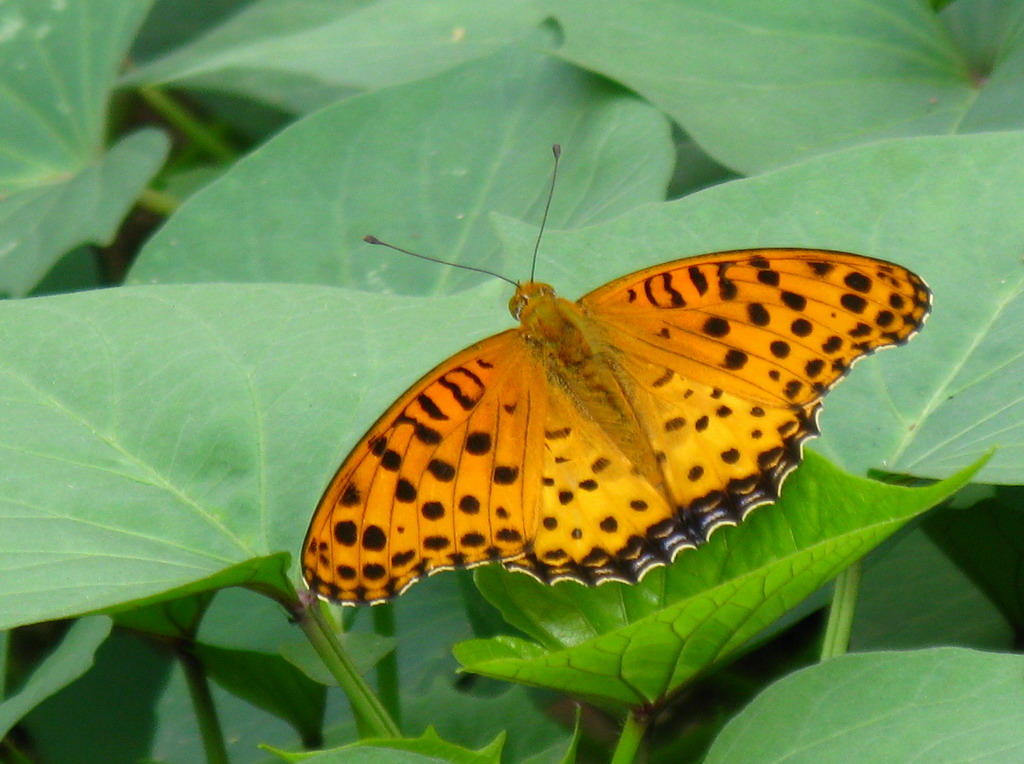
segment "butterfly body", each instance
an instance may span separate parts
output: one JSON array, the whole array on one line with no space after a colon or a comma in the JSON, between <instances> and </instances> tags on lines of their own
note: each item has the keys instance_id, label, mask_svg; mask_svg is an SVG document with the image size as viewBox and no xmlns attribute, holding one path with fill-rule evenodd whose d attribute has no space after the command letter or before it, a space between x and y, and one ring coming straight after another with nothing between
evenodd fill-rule
<instances>
[{"instance_id":1,"label":"butterfly body","mask_svg":"<svg viewBox=\"0 0 1024 764\"><path fill-rule=\"evenodd\" d=\"M582 305L557 296L550 285L537 282L528 282L519 286L510 303L510 313L522 323L521 334L523 341L532 352L535 363L544 369L549 385L561 391L581 416L598 424L638 472L654 482L660 482L655 453L643 431L635 411L629 403L634 385L620 367L617 351L604 335L598 322L587 316Z\"/></svg>"},{"instance_id":2,"label":"butterfly body","mask_svg":"<svg viewBox=\"0 0 1024 764\"><path fill-rule=\"evenodd\" d=\"M318 596L347 603L374 603L395 596L425 574L498 560L547 582L569 579L588 584L637 580L653 566L669 563L682 548L700 546L718 526L739 523L754 507L776 499L784 477L800 462L803 442L816 435L821 397L862 357L877 348L904 343L921 325L931 304L928 289L916 275L897 265L856 255L816 250L749 250L701 256L655 266L618 279L573 302L557 296L550 285L532 281L518 286L508 308L521 325L469 346L424 376L378 420L339 469L315 512L303 550L303 577Z\"/></svg>"}]
</instances>

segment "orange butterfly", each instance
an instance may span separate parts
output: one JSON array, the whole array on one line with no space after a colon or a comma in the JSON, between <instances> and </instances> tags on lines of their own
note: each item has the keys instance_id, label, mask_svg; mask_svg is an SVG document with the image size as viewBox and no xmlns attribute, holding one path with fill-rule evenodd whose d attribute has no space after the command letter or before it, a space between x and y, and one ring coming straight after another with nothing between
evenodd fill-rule
<instances>
[{"instance_id":1,"label":"orange butterfly","mask_svg":"<svg viewBox=\"0 0 1024 764\"><path fill-rule=\"evenodd\" d=\"M341 465L315 511L303 548L303 576L310 589L322 598L349 604L382 602L433 572L497 561L545 582L636 582L652 567L670 563L681 549L700 546L719 525L740 523L754 507L774 501L787 474L801 462L803 442L816 436L820 401L857 360L882 347L903 344L919 330L930 308L930 291L917 275L898 265L849 253L800 249L757 249L709 254L646 268L600 287L574 303L556 296L551 286L533 281L518 285L508 307L521 326L483 340L449 358L419 380L384 413Z\"/></svg>"}]
</instances>

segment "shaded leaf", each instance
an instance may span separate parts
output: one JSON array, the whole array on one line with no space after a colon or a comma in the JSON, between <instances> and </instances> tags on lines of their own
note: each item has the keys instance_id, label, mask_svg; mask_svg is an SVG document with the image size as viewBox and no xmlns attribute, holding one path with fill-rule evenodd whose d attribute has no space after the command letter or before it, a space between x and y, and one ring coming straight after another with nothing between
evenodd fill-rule
<instances>
[{"instance_id":1,"label":"shaded leaf","mask_svg":"<svg viewBox=\"0 0 1024 764\"><path fill-rule=\"evenodd\" d=\"M153 604L130 608L119 611L114 620L117 626L150 635L172 639L193 640L197 630L214 595L214 591L201 591L194 595L168 600L161 600Z\"/></svg>"},{"instance_id":2,"label":"shaded leaf","mask_svg":"<svg viewBox=\"0 0 1024 764\"><path fill-rule=\"evenodd\" d=\"M952 644L990 650L1011 649L1013 644L1012 630L1006 620L980 589L937 547L921 529L917 528L876 551L882 554L872 554L864 568L850 642L851 651L906 649ZM941 508L923 518L921 525L928 527L945 516L948 510ZM976 509L963 510L964 520L975 516Z\"/></svg>"},{"instance_id":3,"label":"shaded leaf","mask_svg":"<svg viewBox=\"0 0 1024 764\"><path fill-rule=\"evenodd\" d=\"M1022 505L1024 490L1018 486L1000 487L993 498L984 500L966 509L947 511L930 518L924 527L929 536L988 596L1012 625L1016 634L1024 634L1024 511Z\"/></svg>"},{"instance_id":4,"label":"shaded leaf","mask_svg":"<svg viewBox=\"0 0 1024 764\"><path fill-rule=\"evenodd\" d=\"M155 725L154 710L165 690L165 685L174 668L173 658L165 651L160 651L121 630L115 629L95 653L95 663L84 675L34 709L22 722L33 744L33 752L41 761L72 762L79 764L131 764L150 755ZM196 735L195 721L191 705L183 705L181 715L191 735Z\"/></svg>"},{"instance_id":5,"label":"shaded leaf","mask_svg":"<svg viewBox=\"0 0 1024 764\"><path fill-rule=\"evenodd\" d=\"M325 698L325 686L313 681L280 656L249 651L231 650L204 645L196 645L196 653L209 677L234 694L292 724L302 739L307 741L318 740L323 719Z\"/></svg>"},{"instance_id":6,"label":"shaded leaf","mask_svg":"<svg viewBox=\"0 0 1024 764\"><path fill-rule=\"evenodd\" d=\"M73 624L56 649L42 661L18 690L0 701L0 738L4 737L17 722L37 705L78 678L92 667L95 652L109 635L112 623L108 617L93 616L81 619Z\"/></svg>"}]
</instances>

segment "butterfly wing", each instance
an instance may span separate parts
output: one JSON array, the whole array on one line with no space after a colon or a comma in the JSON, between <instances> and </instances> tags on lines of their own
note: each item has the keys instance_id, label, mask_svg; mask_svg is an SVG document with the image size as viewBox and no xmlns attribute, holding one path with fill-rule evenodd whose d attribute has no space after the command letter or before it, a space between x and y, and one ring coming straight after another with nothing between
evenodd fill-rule
<instances>
[{"instance_id":1,"label":"butterfly wing","mask_svg":"<svg viewBox=\"0 0 1024 764\"><path fill-rule=\"evenodd\" d=\"M561 387L552 384L547 390L548 397L543 438L536 448L543 456L538 528L526 555L504 564L510 569L523 571L546 583L569 579L590 585L609 580L633 582L649 567L669 562L681 540L665 538L674 530L673 508L657 485L638 473L634 463L596 419L585 416Z\"/></svg>"},{"instance_id":2,"label":"butterfly wing","mask_svg":"<svg viewBox=\"0 0 1024 764\"><path fill-rule=\"evenodd\" d=\"M604 433L586 432L585 422L571 425L582 433L564 453L563 465L545 463L545 500L534 552L508 565L550 580L570 578L592 583L607 579L636 580L650 567L672 559L681 548L701 545L719 525L739 523L753 507L776 500L785 476L801 462L803 442L819 433L816 423L820 399L858 359L879 348L906 342L923 323L930 305L930 294L920 278L900 266L850 254L805 250L751 250L693 258L640 271L598 289L578 301L585 315L599 326L606 342L606 355L628 397L644 439L652 446L661 474L660 481L630 470ZM589 534L594 547L559 558L572 548L564 537L548 532L546 517L557 507L551 497L580 497L579 485L605 500L574 521L573 527L610 528L639 516L626 508L634 505L652 509L649 524L630 522L630 534ZM608 462L618 468L611 484L592 468ZM549 415L572 420L553 404Z\"/></svg>"},{"instance_id":3,"label":"butterfly wing","mask_svg":"<svg viewBox=\"0 0 1024 764\"><path fill-rule=\"evenodd\" d=\"M925 321L931 296L921 279L900 266L851 254L812 250L747 250L692 258L646 269L599 288L579 301L580 321L593 326L600 357L587 379L565 375L559 344L538 355L525 325L467 348L426 375L382 415L338 471L317 508L304 545L303 570L308 586L321 597L346 602L378 602L398 594L424 574L496 560L550 582L569 578L589 584L610 580L635 581L653 566L671 561L680 549L700 545L719 525L739 522L756 505L775 500L784 477L800 462L802 442L816 435L819 400L859 358L879 348L906 342Z\"/></svg>"},{"instance_id":4,"label":"butterfly wing","mask_svg":"<svg viewBox=\"0 0 1024 764\"><path fill-rule=\"evenodd\" d=\"M629 380L629 393L642 433L654 449L659 471L653 476L642 474L605 429L580 414L557 388L550 389L544 437L543 484L537 534L527 554L504 564L549 583L568 579L591 585L611 580L635 582L654 566L670 563L682 549L700 546L720 524L738 524L753 507L775 500L785 475L800 462L802 441L817 434L817 404L802 408L757 406L724 391L675 375L665 378L665 370L627 353L622 353L619 373Z\"/></svg>"},{"instance_id":5,"label":"butterfly wing","mask_svg":"<svg viewBox=\"0 0 1024 764\"><path fill-rule=\"evenodd\" d=\"M541 452L526 445L541 440L546 400L543 380L516 330L509 330L463 350L424 376L394 403L361 440L332 479L313 516L303 548L303 576L310 589L323 598L350 603L374 603L396 596L419 578L440 570L520 557L535 532L541 465Z\"/></svg>"},{"instance_id":6,"label":"butterfly wing","mask_svg":"<svg viewBox=\"0 0 1024 764\"><path fill-rule=\"evenodd\" d=\"M922 326L930 307L930 294L922 279L899 265L848 253L794 249L762 249L719 253L655 266L621 278L591 292L578 302L583 310L606 328L610 345L627 346L665 370L760 403L805 406L819 398L843 377L856 360L882 347L903 344Z\"/></svg>"}]
</instances>

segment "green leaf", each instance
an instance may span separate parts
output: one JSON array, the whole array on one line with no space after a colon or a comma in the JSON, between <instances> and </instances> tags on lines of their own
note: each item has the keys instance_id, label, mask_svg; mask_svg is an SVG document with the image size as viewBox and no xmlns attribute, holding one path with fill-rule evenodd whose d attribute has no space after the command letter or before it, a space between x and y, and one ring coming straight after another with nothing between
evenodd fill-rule
<instances>
[{"instance_id":1,"label":"green leaf","mask_svg":"<svg viewBox=\"0 0 1024 764\"><path fill-rule=\"evenodd\" d=\"M3 698L0 704L0 738L4 737L16 723L38 704L78 678L91 668L96 650L106 639L110 633L112 622L108 617L93 616L81 619L73 624L56 649L42 661L20 688L13 694Z\"/></svg>"},{"instance_id":2,"label":"green leaf","mask_svg":"<svg viewBox=\"0 0 1024 764\"><path fill-rule=\"evenodd\" d=\"M1018 635L1024 631L1024 513L1021 502L1024 497L1024 490L1019 486L998 488L995 496L962 510L951 510L937 515L924 525L929 536L988 596L990 600L1003 614Z\"/></svg>"},{"instance_id":3,"label":"green leaf","mask_svg":"<svg viewBox=\"0 0 1024 764\"><path fill-rule=\"evenodd\" d=\"M480 3L475 0L389 0L382 2L307 3L302 0L266 0L256 1L195 41L129 74L127 83L172 83L179 87L230 92L294 111L305 111L346 94L422 79L471 60L482 58L530 34L544 14L531 0L507 0L501 3Z\"/></svg>"},{"instance_id":4,"label":"green leaf","mask_svg":"<svg viewBox=\"0 0 1024 764\"><path fill-rule=\"evenodd\" d=\"M21 297L31 291L65 252L83 243L108 244L113 237L122 219L165 157L168 145L167 138L154 130L144 130L121 140L105 154L77 167L53 168L56 177L41 177L36 184L4 189L4 179L0 177L0 292Z\"/></svg>"},{"instance_id":5,"label":"green leaf","mask_svg":"<svg viewBox=\"0 0 1024 764\"><path fill-rule=\"evenodd\" d=\"M42 703L25 718L23 725L33 743L33 751L40 761L85 764L125 764L151 756L154 733L154 716L160 713L157 705L174 666L173 659L168 652L157 650L119 629L115 629L95 653L95 665L76 681ZM183 720L191 735L196 736L194 712L188 703L187 693L182 693L187 704L179 708L179 724Z\"/></svg>"},{"instance_id":6,"label":"green leaf","mask_svg":"<svg viewBox=\"0 0 1024 764\"><path fill-rule=\"evenodd\" d=\"M776 505L759 510L736 528L718 531L702 549L682 553L667 572L655 571L634 587L615 583L589 590L569 581L549 588L525 576L489 568L477 572L478 586L511 623L532 636L537 642L508 637L466 642L456 645L455 654L468 671L615 703L633 705L662 701L698 675L728 657L753 636L915 516L944 499L969 480L977 466L934 486L911 490L844 475L810 452L803 466L793 475ZM578 626L565 628L571 618Z\"/></svg>"},{"instance_id":7,"label":"green leaf","mask_svg":"<svg viewBox=\"0 0 1024 764\"><path fill-rule=\"evenodd\" d=\"M366 739L340 749L322 752L311 757L298 759L313 764L375 764L382 761L393 762L397 764L439 764L443 762L453 764L500 764L502 749L504 745L504 735L500 735L488 746L478 751L471 751L442 740L429 726L421 737L413 739Z\"/></svg>"},{"instance_id":8,"label":"green leaf","mask_svg":"<svg viewBox=\"0 0 1024 764\"><path fill-rule=\"evenodd\" d=\"M632 88L674 118L711 156L746 175L847 146L888 138L1021 128L1024 116L1017 93L1022 47L1021 18L1011 11L1001 26L988 18L987 37L999 39L998 64L992 72L973 71L939 16L918 0L894 0L883 5L837 0L824 6L799 0L736 0L713 4L664 0L649 2L566 0L552 12L564 31L564 44L552 52Z\"/></svg>"},{"instance_id":9,"label":"green leaf","mask_svg":"<svg viewBox=\"0 0 1024 764\"><path fill-rule=\"evenodd\" d=\"M33 622L99 609L123 608L231 585L247 585L288 601L293 595L285 550L295 549L324 477L338 457L336 437L347 414L334 381L347 375L340 356L317 372L318 349L334 337L337 327L360 319L337 291L305 288L211 286L110 290L0 304L3 352L0 397L4 409L0 437L5 452L0 504L0 566L4 580L0 608L5 625ZM309 455L294 444L309 443L320 464L311 473ZM315 370L298 384L294 369Z\"/></svg>"},{"instance_id":10,"label":"green leaf","mask_svg":"<svg viewBox=\"0 0 1024 764\"><path fill-rule=\"evenodd\" d=\"M120 221L167 153L167 138L153 130L142 131L121 140L106 153L102 152L107 104L117 70L150 3L131 0L93 0L68 3L16 0L0 8L0 70L3 74L0 90L0 122L4 127L0 142L0 294L26 295L60 257L80 243L107 243L112 237Z\"/></svg>"},{"instance_id":11,"label":"green leaf","mask_svg":"<svg viewBox=\"0 0 1024 764\"><path fill-rule=\"evenodd\" d=\"M1013 632L1006 620L980 589L918 528L885 544L869 557L864 568L850 643L851 651L906 649L952 644L990 650L1010 650L1013 645ZM966 522L985 523L983 507L977 507L958 512ZM947 517L949 510L941 508L923 518L922 526L929 527Z\"/></svg>"},{"instance_id":12,"label":"green leaf","mask_svg":"<svg viewBox=\"0 0 1024 764\"><path fill-rule=\"evenodd\" d=\"M671 172L673 151L667 121L649 106L590 75L530 51L508 50L466 67L411 85L394 87L332 105L288 127L204 189L193 195L145 246L130 274L130 283L217 281L267 281L333 284L417 294L455 291L482 280L481 276L369 247L361 239L369 233L436 257L526 278L530 250L501 254L487 217L496 211L539 223L551 178L553 142L566 145L558 187L549 222L552 227L577 227L613 217L639 204L661 200Z\"/></svg>"},{"instance_id":13,"label":"green leaf","mask_svg":"<svg viewBox=\"0 0 1024 764\"><path fill-rule=\"evenodd\" d=\"M324 713L325 687L313 681L280 656L249 651L224 649L206 645L196 645L196 653L209 677L234 694L290 723L304 740L315 740L319 737Z\"/></svg>"},{"instance_id":14,"label":"green leaf","mask_svg":"<svg viewBox=\"0 0 1024 764\"><path fill-rule=\"evenodd\" d=\"M103 138L105 108L118 66L150 4L149 0L91 0L70 5L13 0L0 13L3 44L0 48L0 68L4 73L5 88L0 96L0 121L5 127L6 150L0 156L0 178L15 186L30 186L65 166L69 161L87 156Z\"/></svg>"},{"instance_id":15,"label":"green leaf","mask_svg":"<svg viewBox=\"0 0 1024 764\"><path fill-rule=\"evenodd\" d=\"M856 762L860 764L889 764L893 762L984 762L988 764L1015 764L1024 758L1020 721L1024 713L1024 656L986 653L947 647L907 652L849 654L795 673L770 686L724 729L707 754L705 764L818 764L822 762Z\"/></svg>"}]
</instances>

